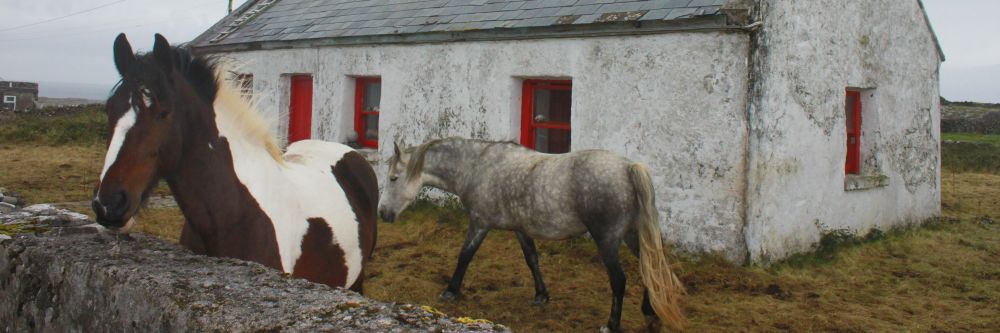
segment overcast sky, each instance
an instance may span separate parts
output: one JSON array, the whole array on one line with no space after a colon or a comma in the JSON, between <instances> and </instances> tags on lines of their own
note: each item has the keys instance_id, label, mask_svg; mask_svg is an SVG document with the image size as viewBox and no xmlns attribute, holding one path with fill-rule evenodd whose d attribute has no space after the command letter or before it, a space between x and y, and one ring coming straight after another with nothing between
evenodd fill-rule
<instances>
[{"instance_id":1,"label":"overcast sky","mask_svg":"<svg viewBox=\"0 0 1000 333\"><path fill-rule=\"evenodd\" d=\"M112 62L111 46L117 33L125 31L135 49L147 50L151 49L153 33L160 32L174 44L192 39L226 14L227 0L0 0L0 77L9 80L53 82L88 83L109 87L119 79ZM1000 20L995 19L1000 10L1000 0L923 0L948 60L942 66L942 95L949 100L965 100L1000 103ZM235 8L246 0L234 0Z\"/></svg>"}]
</instances>

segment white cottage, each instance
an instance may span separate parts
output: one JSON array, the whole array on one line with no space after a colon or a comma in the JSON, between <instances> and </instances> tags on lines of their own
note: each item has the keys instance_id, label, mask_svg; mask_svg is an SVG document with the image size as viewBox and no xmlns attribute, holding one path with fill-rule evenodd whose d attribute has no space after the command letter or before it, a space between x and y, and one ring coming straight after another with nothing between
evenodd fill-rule
<instances>
[{"instance_id":1,"label":"white cottage","mask_svg":"<svg viewBox=\"0 0 1000 333\"><path fill-rule=\"evenodd\" d=\"M388 160L393 139L414 144L430 139L454 136L516 141L538 150L555 153L583 149L608 149L651 166L666 238L693 252L717 252L736 262L766 263L812 248L826 231L847 229L861 233L933 219L940 214L939 102L938 69L944 59L919 0L794 1L790 0L658 0L653 1L555 0L504 1L500 0L251 0L191 43L196 52L222 55L245 65L237 69L247 94L253 96L285 142L309 138L351 143L368 150L373 162Z\"/></svg>"}]
</instances>

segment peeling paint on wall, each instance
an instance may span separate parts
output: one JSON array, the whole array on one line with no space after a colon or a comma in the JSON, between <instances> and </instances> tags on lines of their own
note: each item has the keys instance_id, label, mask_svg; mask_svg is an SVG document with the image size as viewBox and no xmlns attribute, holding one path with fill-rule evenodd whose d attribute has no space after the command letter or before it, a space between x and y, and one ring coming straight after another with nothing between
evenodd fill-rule
<instances>
[{"instance_id":1,"label":"peeling paint on wall","mask_svg":"<svg viewBox=\"0 0 1000 333\"><path fill-rule=\"evenodd\" d=\"M836 11L823 2L760 0L762 28L754 37L754 93L751 99L751 138L746 240L752 261L765 264L812 248L825 230L850 230L863 233L870 229L923 221L940 215L938 68L940 61L935 42L917 1L838 1ZM874 112L862 120L862 147L870 153L862 157L864 174L887 184L859 191L845 191L846 130L844 101L846 88L868 88L875 95L867 101Z\"/></svg>"}]
</instances>

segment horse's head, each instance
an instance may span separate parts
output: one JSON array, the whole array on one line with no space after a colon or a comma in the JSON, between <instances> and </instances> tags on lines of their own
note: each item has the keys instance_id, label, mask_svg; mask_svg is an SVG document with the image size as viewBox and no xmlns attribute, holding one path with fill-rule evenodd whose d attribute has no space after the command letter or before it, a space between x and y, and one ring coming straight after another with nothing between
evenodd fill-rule
<instances>
[{"instance_id":1,"label":"horse's head","mask_svg":"<svg viewBox=\"0 0 1000 333\"><path fill-rule=\"evenodd\" d=\"M135 55L124 34L120 34L114 42L114 61L122 79L106 103L109 139L103 169L96 187L92 207L100 224L114 230L126 229L131 226L132 218L137 212L142 202L156 185L162 174L169 171L179 158L182 144L176 122L178 101L175 82L180 77L174 67L173 51L164 37L157 33L153 51L148 54Z\"/></svg>"},{"instance_id":2,"label":"horse's head","mask_svg":"<svg viewBox=\"0 0 1000 333\"><path fill-rule=\"evenodd\" d=\"M388 222L393 222L400 213L412 203L423 185L422 178L422 168L416 164L423 164L422 158L420 161L412 161L411 158L414 154L412 149L401 150L398 144L394 144L394 151L392 156L389 161L387 181L384 188L384 194L379 206L379 213L380 217Z\"/></svg>"}]
</instances>

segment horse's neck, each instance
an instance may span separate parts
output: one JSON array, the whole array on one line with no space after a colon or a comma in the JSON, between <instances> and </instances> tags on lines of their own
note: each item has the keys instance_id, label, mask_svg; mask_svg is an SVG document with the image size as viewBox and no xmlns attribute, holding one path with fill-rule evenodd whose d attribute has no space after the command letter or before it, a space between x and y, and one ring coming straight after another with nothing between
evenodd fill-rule
<instances>
[{"instance_id":1,"label":"horse's neck","mask_svg":"<svg viewBox=\"0 0 1000 333\"><path fill-rule=\"evenodd\" d=\"M195 123L191 140L182 158L182 162L175 173L166 177L171 189L192 229L207 246L210 252L213 245L222 246L220 242L229 235L264 233L270 226L254 224L261 219L248 218L248 214L261 213L257 199L251 195L244 180L249 178L279 181L281 168L265 148L253 141L244 133L234 128L225 115L216 115L214 120L207 119Z\"/></svg>"},{"instance_id":2,"label":"horse's neck","mask_svg":"<svg viewBox=\"0 0 1000 333\"><path fill-rule=\"evenodd\" d=\"M424 181L424 185L436 187L454 193L459 194L468 188L470 176L476 169L477 157L484 147L479 147L476 143L468 141L450 141L446 140L428 149L424 159L424 174L428 175Z\"/></svg>"}]
</instances>

